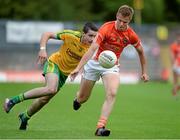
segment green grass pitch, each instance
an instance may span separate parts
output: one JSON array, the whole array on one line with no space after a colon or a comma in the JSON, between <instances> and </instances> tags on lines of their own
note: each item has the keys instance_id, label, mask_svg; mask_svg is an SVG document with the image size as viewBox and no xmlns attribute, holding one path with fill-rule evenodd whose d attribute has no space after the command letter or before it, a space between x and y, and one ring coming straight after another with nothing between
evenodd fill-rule
<instances>
[{"instance_id":1,"label":"green grass pitch","mask_svg":"<svg viewBox=\"0 0 180 140\"><path fill-rule=\"evenodd\" d=\"M113 110L108 122L107 126L111 131L111 135L107 138L112 139L176 139L180 138L180 99L176 100L172 97L171 92L172 84L168 83L150 82L148 83L141 83L134 85L120 85L117 96L116 102ZM93 136L97 125L96 124L99 118L102 104L105 96L103 86L98 84L94 88L90 98L78 111L74 111L72 107L72 102L78 89L79 85L73 84L66 84L56 96L39 112L33 116L29 122L28 131L22 131L18 130L19 125L18 114L23 111L31 104L32 100L29 100L15 106L8 115L6 114L1 107L0 114L0 139L71 139L96 139L100 137ZM0 102L2 107L5 97L11 97L18 94L35 87L41 86L41 84L4 83L0 83Z\"/></svg>"}]
</instances>

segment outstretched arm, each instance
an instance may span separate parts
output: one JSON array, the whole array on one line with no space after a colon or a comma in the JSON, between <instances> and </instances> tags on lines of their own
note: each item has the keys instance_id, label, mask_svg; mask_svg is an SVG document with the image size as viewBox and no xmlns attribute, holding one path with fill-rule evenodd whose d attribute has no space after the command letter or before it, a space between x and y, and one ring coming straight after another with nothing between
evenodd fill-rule
<instances>
[{"instance_id":1,"label":"outstretched arm","mask_svg":"<svg viewBox=\"0 0 180 140\"><path fill-rule=\"evenodd\" d=\"M144 52L143 49L141 45L139 45L136 49L136 50L138 53L140 61L142 73L141 78L144 82L146 82L150 79L149 78L147 74L146 63Z\"/></svg>"},{"instance_id":2,"label":"outstretched arm","mask_svg":"<svg viewBox=\"0 0 180 140\"><path fill-rule=\"evenodd\" d=\"M99 46L97 43L92 43L90 48L89 49L83 56L77 67L70 73L70 79L73 81L78 74L81 69L93 55L96 50Z\"/></svg>"},{"instance_id":3,"label":"outstretched arm","mask_svg":"<svg viewBox=\"0 0 180 140\"><path fill-rule=\"evenodd\" d=\"M56 33L50 32L46 32L42 34L40 42L40 50L38 54L38 64L44 64L44 63L46 60L48 56L47 55L46 49L46 45L48 41L48 40L52 38L53 39L57 39L57 37Z\"/></svg>"}]
</instances>

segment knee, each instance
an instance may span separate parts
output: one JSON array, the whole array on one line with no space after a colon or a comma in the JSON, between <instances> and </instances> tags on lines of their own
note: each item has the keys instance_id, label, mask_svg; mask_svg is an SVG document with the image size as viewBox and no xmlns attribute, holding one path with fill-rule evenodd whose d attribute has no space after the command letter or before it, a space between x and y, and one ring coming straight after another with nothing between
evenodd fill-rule
<instances>
[{"instance_id":1,"label":"knee","mask_svg":"<svg viewBox=\"0 0 180 140\"><path fill-rule=\"evenodd\" d=\"M116 98L117 91L115 90L110 90L108 91L107 92L107 96L105 97L109 100L112 100Z\"/></svg>"},{"instance_id":2,"label":"knee","mask_svg":"<svg viewBox=\"0 0 180 140\"><path fill-rule=\"evenodd\" d=\"M46 91L49 95L55 95L58 91L56 87L48 87L47 86Z\"/></svg>"}]
</instances>

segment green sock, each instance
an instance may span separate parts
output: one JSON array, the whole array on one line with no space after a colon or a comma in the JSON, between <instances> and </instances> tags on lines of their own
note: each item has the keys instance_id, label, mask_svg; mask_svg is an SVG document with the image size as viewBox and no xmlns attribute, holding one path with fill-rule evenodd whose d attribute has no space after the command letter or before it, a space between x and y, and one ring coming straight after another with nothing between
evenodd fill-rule
<instances>
[{"instance_id":1,"label":"green sock","mask_svg":"<svg viewBox=\"0 0 180 140\"><path fill-rule=\"evenodd\" d=\"M20 94L20 95L15 96L10 99L14 104L16 104L23 101L24 99L24 94Z\"/></svg>"}]
</instances>

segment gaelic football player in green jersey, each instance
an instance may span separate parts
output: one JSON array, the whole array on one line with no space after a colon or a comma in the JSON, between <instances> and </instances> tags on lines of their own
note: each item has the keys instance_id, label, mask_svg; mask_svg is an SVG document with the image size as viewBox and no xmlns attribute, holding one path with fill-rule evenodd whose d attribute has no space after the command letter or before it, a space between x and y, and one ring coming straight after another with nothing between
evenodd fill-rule
<instances>
[{"instance_id":1,"label":"gaelic football player in green jersey","mask_svg":"<svg viewBox=\"0 0 180 140\"><path fill-rule=\"evenodd\" d=\"M4 109L6 113L10 113L9 112L12 108L14 106L19 103L29 99L35 99L29 108L24 112L19 114L19 118L21 123L19 129L24 130L26 130L28 122L29 119L36 113L45 105L49 102L52 97L57 93L64 84L69 74L75 69L79 62L82 57L85 53L89 49L90 45L95 37L98 29L97 28L93 23L89 22L84 25L82 33L78 31L69 30L65 30L59 33L47 32L42 35L40 42L40 48L38 56L38 61L39 63L44 65L43 74L45 78L45 83L47 84L43 87L39 87L28 91L19 95L9 98L6 99L4 105ZM59 50L48 57L47 54L46 49L46 45L49 39L63 40L63 44L64 45L60 46Z\"/></svg>"}]
</instances>

